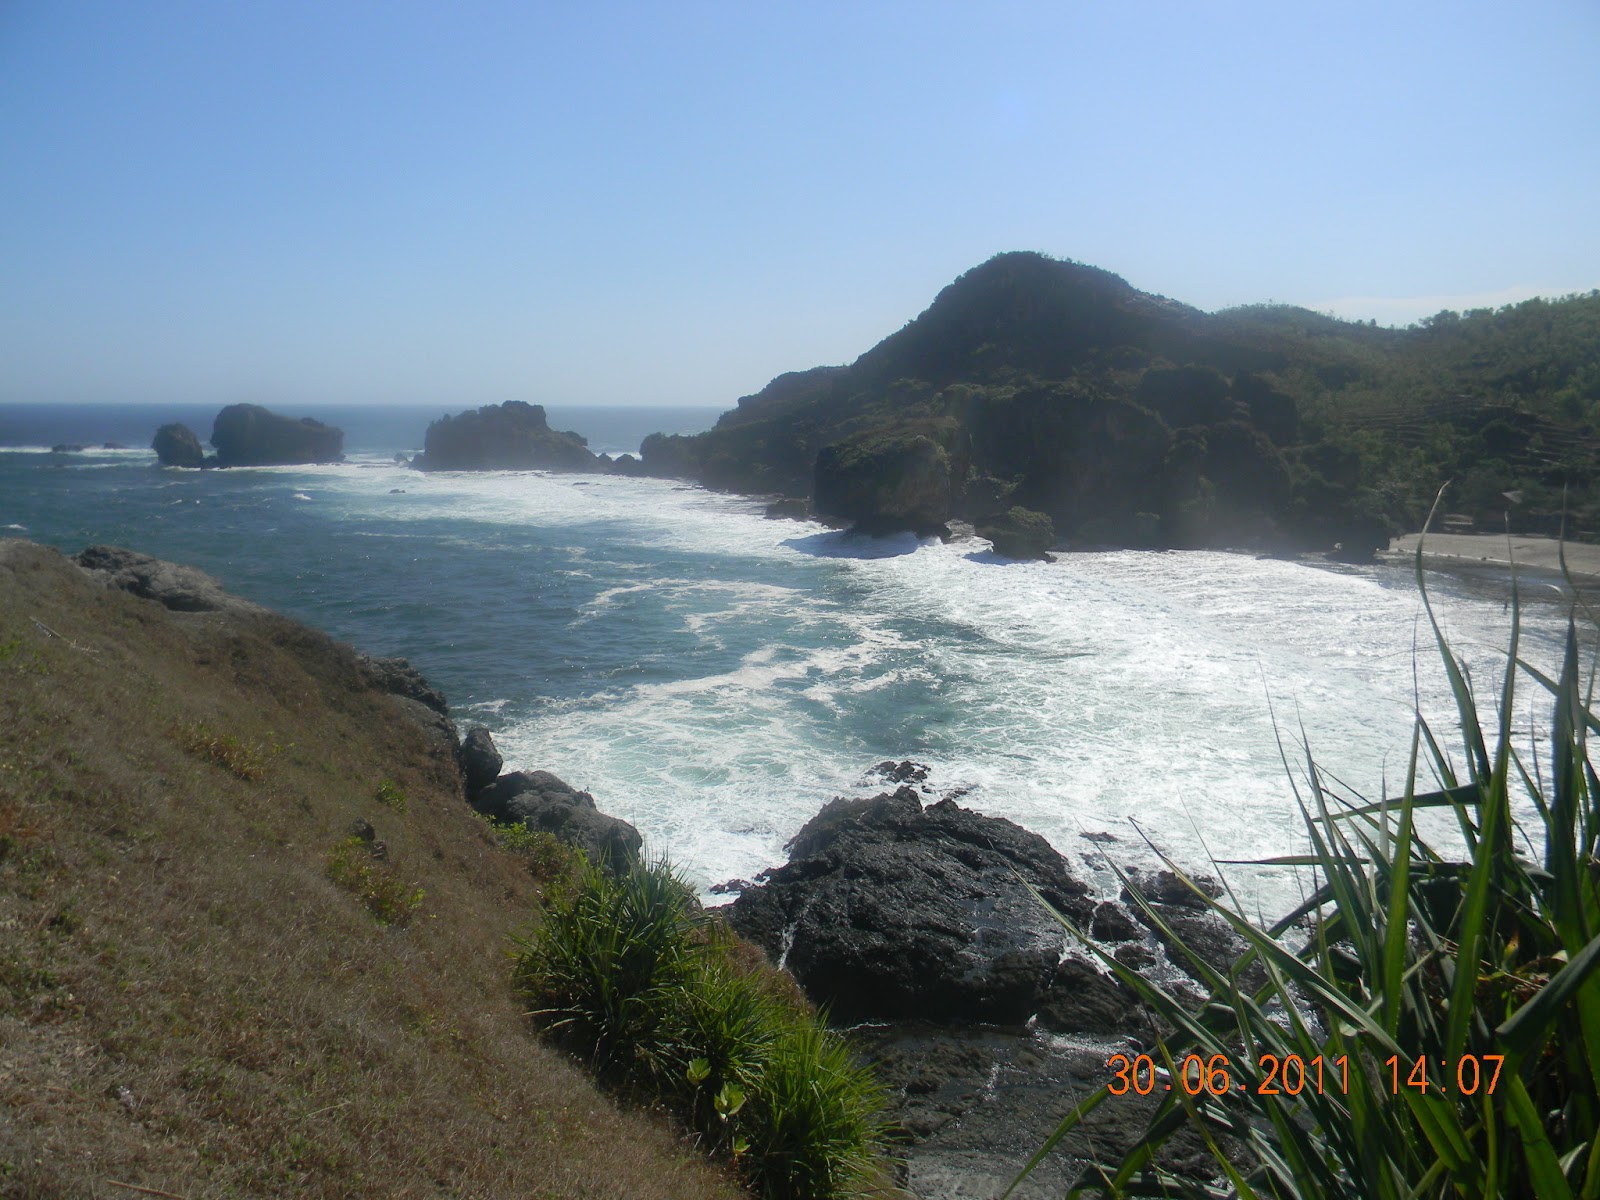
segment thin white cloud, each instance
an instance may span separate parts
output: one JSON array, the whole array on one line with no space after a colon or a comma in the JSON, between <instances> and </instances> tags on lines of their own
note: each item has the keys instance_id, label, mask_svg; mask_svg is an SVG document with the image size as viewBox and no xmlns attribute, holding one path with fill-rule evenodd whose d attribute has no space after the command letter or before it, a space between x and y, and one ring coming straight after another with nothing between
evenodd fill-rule
<instances>
[{"instance_id":1,"label":"thin white cloud","mask_svg":"<svg viewBox=\"0 0 1600 1200\"><path fill-rule=\"evenodd\" d=\"M1447 309L1460 312L1480 308L1497 308L1536 297L1555 298L1574 293L1586 293L1597 285L1562 287L1515 285L1495 291L1410 297L1350 297L1307 302L1303 307L1351 320L1377 320L1380 325L1406 326Z\"/></svg>"}]
</instances>

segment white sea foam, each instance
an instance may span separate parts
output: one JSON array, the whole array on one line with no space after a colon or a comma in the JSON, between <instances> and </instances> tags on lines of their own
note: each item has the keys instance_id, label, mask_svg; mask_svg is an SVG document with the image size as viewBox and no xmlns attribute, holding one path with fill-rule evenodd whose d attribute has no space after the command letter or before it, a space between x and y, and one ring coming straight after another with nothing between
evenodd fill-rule
<instances>
[{"instance_id":1,"label":"white sea foam","mask_svg":"<svg viewBox=\"0 0 1600 1200\"><path fill-rule=\"evenodd\" d=\"M514 531L552 549L571 586L590 589L571 621L593 645L637 645L639 678L600 682L586 694L546 697L536 679L484 712L511 767L552 769L637 826L703 884L782 862L784 842L830 797L874 787L862 774L877 759L910 757L931 764L937 788L968 788L962 802L1038 830L1072 858L1093 851L1079 834L1110 829L1123 841L1114 854L1144 855L1132 822L1181 862L1258 857L1302 850L1303 827L1279 750L1280 737L1296 763L1302 727L1319 762L1372 795L1403 780L1417 662L1422 711L1448 729L1452 705L1411 589L1380 570L1337 572L1231 554L1119 552L1069 556L1055 564L999 561L982 543L853 538L809 523L765 520L755 502L650 481L595 476L588 487L538 473L411 475L426 504L394 506L386 473L325 469L346 504L403 523L448 517L464 543ZM1455 592L1442 601L1454 647L1470 661L1490 710L1507 624L1502 606ZM1525 652L1552 660L1560 614L1543 606L1527 613ZM1265 911L1276 911L1299 893L1292 878L1244 875Z\"/></svg>"}]
</instances>

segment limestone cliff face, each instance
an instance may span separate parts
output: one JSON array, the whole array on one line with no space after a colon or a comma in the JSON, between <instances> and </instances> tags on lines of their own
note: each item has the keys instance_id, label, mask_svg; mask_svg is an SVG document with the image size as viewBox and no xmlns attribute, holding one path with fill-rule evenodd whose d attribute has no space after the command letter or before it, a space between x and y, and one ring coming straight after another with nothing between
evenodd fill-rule
<instances>
[{"instance_id":1,"label":"limestone cliff face","mask_svg":"<svg viewBox=\"0 0 1600 1200\"><path fill-rule=\"evenodd\" d=\"M343 431L308 417L297 420L274 413L259 405L237 404L224 407L216 417L211 438L219 466L287 465L338 462L343 460Z\"/></svg>"},{"instance_id":2,"label":"limestone cliff face","mask_svg":"<svg viewBox=\"0 0 1600 1200\"><path fill-rule=\"evenodd\" d=\"M531 469L591 471L604 469L600 460L588 449L585 439L576 433L551 430L543 406L516 400L439 418L426 431L424 453L411 464L421 470L522 470Z\"/></svg>"}]
</instances>

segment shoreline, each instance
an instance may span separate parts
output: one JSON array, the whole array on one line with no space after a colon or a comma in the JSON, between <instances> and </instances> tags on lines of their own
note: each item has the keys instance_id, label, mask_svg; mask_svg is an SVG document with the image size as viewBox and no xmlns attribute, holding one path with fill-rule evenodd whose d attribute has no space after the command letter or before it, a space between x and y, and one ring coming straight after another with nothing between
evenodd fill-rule
<instances>
[{"instance_id":1,"label":"shoreline","mask_svg":"<svg viewBox=\"0 0 1600 1200\"><path fill-rule=\"evenodd\" d=\"M1420 546L1423 566L1479 588L1492 590L1509 598L1511 587L1516 582L1520 599L1571 602L1574 586L1582 594L1600 590L1600 544L1567 542L1564 547L1559 539L1533 535L1413 533L1394 538L1389 549L1374 556L1380 565L1409 569L1413 566ZM1560 558L1565 554L1568 578L1563 576Z\"/></svg>"}]
</instances>

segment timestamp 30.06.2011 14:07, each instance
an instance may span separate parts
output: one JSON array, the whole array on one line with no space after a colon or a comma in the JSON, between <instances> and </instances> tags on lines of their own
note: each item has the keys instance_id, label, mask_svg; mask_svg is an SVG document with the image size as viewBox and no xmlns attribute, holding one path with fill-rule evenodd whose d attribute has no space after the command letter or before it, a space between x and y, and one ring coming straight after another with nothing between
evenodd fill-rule
<instances>
[{"instance_id":1,"label":"timestamp 30.06.2011 14:07","mask_svg":"<svg viewBox=\"0 0 1600 1200\"><path fill-rule=\"evenodd\" d=\"M1346 1054L1325 1061L1321 1054L1307 1060L1298 1055L1261 1054L1257 1061L1259 1077L1252 1086L1226 1055L1188 1055L1180 1061L1176 1078L1169 1077L1148 1053L1131 1057L1119 1052L1106 1061L1115 1074L1107 1086L1112 1095L1149 1095L1157 1091L1172 1091L1175 1084L1192 1096L1208 1092L1218 1098L1234 1090L1266 1096L1281 1095L1298 1096L1308 1089L1318 1094L1336 1090L1340 1094L1349 1094L1349 1059ZM1504 1060L1503 1054L1464 1055L1453 1064L1440 1060L1440 1075L1429 1079L1429 1060L1421 1057L1408 1063L1395 1054L1383 1064L1388 1068L1392 1094L1399 1095L1404 1088L1450 1090L1462 1095L1494 1094Z\"/></svg>"}]
</instances>

